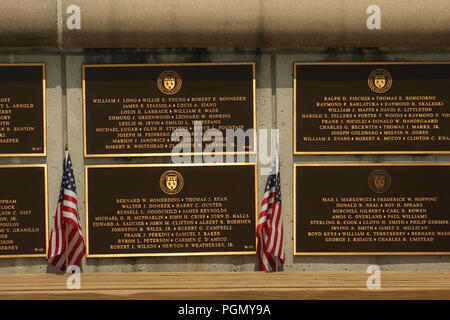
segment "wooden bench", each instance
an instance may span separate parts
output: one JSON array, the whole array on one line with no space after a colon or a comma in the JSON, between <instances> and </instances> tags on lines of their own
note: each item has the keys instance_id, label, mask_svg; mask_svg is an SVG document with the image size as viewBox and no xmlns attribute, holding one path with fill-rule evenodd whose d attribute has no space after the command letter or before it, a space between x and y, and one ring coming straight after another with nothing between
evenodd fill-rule
<instances>
[{"instance_id":1,"label":"wooden bench","mask_svg":"<svg viewBox=\"0 0 450 320\"><path fill-rule=\"evenodd\" d=\"M362 271L341 272L337 271L309 271L307 272L282 272L274 273L252 272L212 272L122 273L109 273L81 274L81 290L68 290L65 283L70 275L36 274L0 274L0 299L181 299L279 299L283 300L294 299L450 299L450 271L381 271L381 289L368 289L366 283L369 275Z\"/></svg>"}]
</instances>

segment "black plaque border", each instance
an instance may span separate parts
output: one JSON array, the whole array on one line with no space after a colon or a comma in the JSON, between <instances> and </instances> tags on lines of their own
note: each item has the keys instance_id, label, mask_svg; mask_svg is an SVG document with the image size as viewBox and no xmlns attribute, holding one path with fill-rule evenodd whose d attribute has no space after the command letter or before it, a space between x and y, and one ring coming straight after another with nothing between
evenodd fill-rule
<instances>
[{"instance_id":1,"label":"black plaque border","mask_svg":"<svg viewBox=\"0 0 450 320\"><path fill-rule=\"evenodd\" d=\"M238 155L242 154L247 155L253 155L257 153L256 148L257 144L256 127L257 129L256 108L256 62L224 62L218 63L172 63L150 64L86 64L82 65L82 99L83 109L83 129L84 157L90 157L94 158L103 157L142 157L182 155L190 156L201 155ZM247 65L251 65L253 75L252 84L253 88L252 92L253 96L253 107L252 112L253 122L254 140L253 151L235 152L205 153L204 152L198 153L193 152L189 153L121 153L123 154L115 153L92 154L87 152L86 117L86 93L85 95L86 85L85 72L86 68L120 67L142 67L165 66L169 67L198 66L220 66Z\"/></svg>"},{"instance_id":2,"label":"black plaque border","mask_svg":"<svg viewBox=\"0 0 450 320\"><path fill-rule=\"evenodd\" d=\"M297 66L308 65L378 65L382 64L387 65L419 65L446 64L450 64L450 62L443 61L437 62L386 62L381 61L377 62L294 62L293 79L293 145L294 155L322 155L337 154L341 155L354 154L450 154L450 150L434 151L358 151L298 151L297 148L297 98Z\"/></svg>"},{"instance_id":3,"label":"black plaque border","mask_svg":"<svg viewBox=\"0 0 450 320\"><path fill-rule=\"evenodd\" d=\"M85 204L86 224L86 258L103 258L126 257L158 257L171 256L209 256L240 255L255 255L257 251L256 252L257 239L255 230L255 250L253 251L218 252L203 252L169 253L153 253L109 254L93 254L89 253L89 221L88 176L88 170L91 168L115 168L124 167L128 168L135 167L167 167L171 168L184 167L207 166L253 166L255 175L254 187L255 195L255 229L256 230L258 219L258 178L257 171L258 165L255 163L198 163L194 164L129 164L107 165L85 165L85 198L86 206Z\"/></svg>"},{"instance_id":4,"label":"black plaque border","mask_svg":"<svg viewBox=\"0 0 450 320\"><path fill-rule=\"evenodd\" d=\"M0 255L0 259L15 258L28 258L47 257L48 250L49 234L49 230L48 225L49 221L48 210L48 173L46 164L36 164L32 165L0 165L0 169L9 168L44 168L44 176L45 206L45 252L37 254L30 254L8 255Z\"/></svg>"},{"instance_id":5,"label":"black plaque border","mask_svg":"<svg viewBox=\"0 0 450 320\"><path fill-rule=\"evenodd\" d=\"M0 153L0 157L47 157L47 145L46 122L47 124L46 117L46 69L45 63L0 63L0 67L7 67L12 66L10 67L23 66L41 66L42 70L42 95L43 99L42 104L43 121L42 125L43 139L42 143L43 147L43 152L41 153Z\"/></svg>"},{"instance_id":6,"label":"black plaque border","mask_svg":"<svg viewBox=\"0 0 450 320\"><path fill-rule=\"evenodd\" d=\"M438 255L450 255L450 252L298 252L296 245L297 227L296 229L297 207L296 201L297 189L296 191L297 184L296 167L319 167L323 166L328 167L336 167L345 166L349 167L354 166L372 167L393 166L450 166L450 162L434 163L421 162L417 163L409 162L407 163L313 163L303 164L295 163L293 166L293 225L293 242L294 256L350 256L352 255L357 256L374 255L378 256L382 255L397 256L412 255L410 256L419 255L427 256Z\"/></svg>"}]
</instances>

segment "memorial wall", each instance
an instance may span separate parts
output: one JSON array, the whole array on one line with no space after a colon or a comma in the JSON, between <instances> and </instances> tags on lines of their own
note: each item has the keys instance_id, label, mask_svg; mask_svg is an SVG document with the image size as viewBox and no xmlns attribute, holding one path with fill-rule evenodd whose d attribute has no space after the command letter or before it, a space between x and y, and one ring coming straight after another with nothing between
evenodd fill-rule
<instances>
[{"instance_id":1,"label":"memorial wall","mask_svg":"<svg viewBox=\"0 0 450 320\"><path fill-rule=\"evenodd\" d=\"M70 151L77 188L80 215L87 246L87 257L83 262L83 272L172 271L253 271L257 260L255 229L269 166L263 129L279 129L279 137L286 264L283 270L365 270L370 263L380 265L383 269L442 270L450 268L450 197L447 184L450 179L450 49L311 49L233 50L229 49L87 50L31 54L26 50L0 53L0 177L2 182L0 195L0 273L35 273L52 272L44 257L58 197L65 149ZM256 133L256 139L230 140L227 129ZM172 163L185 155L193 163ZM223 156L215 163L203 163L215 155ZM182 137L189 137L181 147L172 152Z\"/></svg>"}]
</instances>

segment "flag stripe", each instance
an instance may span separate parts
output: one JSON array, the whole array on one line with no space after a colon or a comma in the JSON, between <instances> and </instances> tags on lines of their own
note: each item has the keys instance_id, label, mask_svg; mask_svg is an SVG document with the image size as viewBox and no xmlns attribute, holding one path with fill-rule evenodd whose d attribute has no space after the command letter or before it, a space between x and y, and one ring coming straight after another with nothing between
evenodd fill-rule
<instances>
[{"instance_id":1,"label":"flag stripe","mask_svg":"<svg viewBox=\"0 0 450 320\"><path fill-rule=\"evenodd\" d=\"M64 161L64 168L60 194L54 218L54 225L51 232L48 255L48 262L64 272L67 272L67 266L74 265L80 266L82 260L86 251L78 210L76 188L70 156L67 154Z\"/></svg>"},{"instance_id":2,"label":"flag stripe","mask_svg":"<svg viewBox=\"0 0 450 320\"><path fill-rule=\"evenodd\" d=\"M271 167L264 194L264 198L261 203L257 227L258 249L257 251L260 270L265 271L270 271L275 270L277 266L277 262L284 264L285 260L285 254L283 240L284 233L283 228L280 181L278 155L278 152L275 157L275 161L272 160Z\"/></svg>"}]
</instances>

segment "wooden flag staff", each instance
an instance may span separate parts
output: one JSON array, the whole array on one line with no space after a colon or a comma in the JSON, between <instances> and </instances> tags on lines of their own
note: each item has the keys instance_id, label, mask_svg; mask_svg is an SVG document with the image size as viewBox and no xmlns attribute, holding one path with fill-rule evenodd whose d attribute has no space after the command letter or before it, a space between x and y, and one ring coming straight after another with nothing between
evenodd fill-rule
<instances>
[{"instance_id":1,"label":"wooden flag staff","mask_svg":"<svg viewBox=\"0 0 450 320\"><path fill-rule=\"evenodd\" d=\"M64 221L64 225L65 241L65 272L66 274L68 270L69 256L68 249L69 251L68 242L68 225L67 221ZM66 145L65 158L63 172L66 170L67 166L68 156L69 152Z\"/></svg>"}]
</instances>

